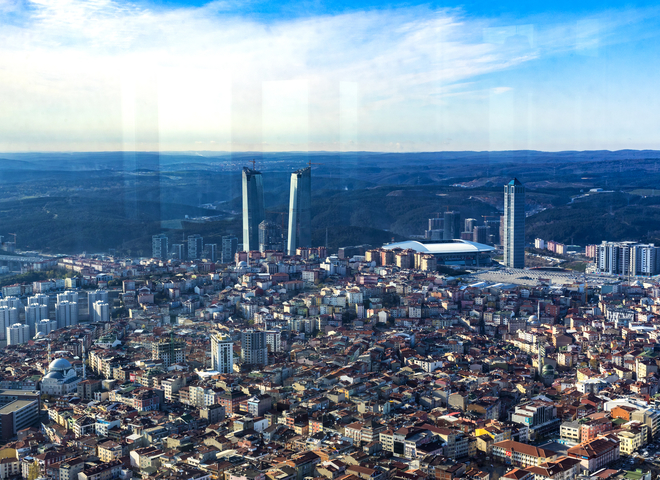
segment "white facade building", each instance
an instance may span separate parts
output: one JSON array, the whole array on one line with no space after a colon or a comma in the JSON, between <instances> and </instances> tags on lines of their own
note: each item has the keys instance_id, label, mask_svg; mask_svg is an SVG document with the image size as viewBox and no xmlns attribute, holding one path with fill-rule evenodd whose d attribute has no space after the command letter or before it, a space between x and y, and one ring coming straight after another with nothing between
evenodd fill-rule
<instances>
[{"instance_id":1,"label":"white facade building","mask_svg":"<svg viewBox=\"0 0 660 480\"><path fill-rule=\"evenodd\" d=\"M28 325L24 325L19 323L17 323L6 328L6 333L7 345L17 345L27 343L30 338L30 329Z\"/></svg>"},{"instance_id":2,"label":"white facade building","mask_svg":"<svg viewBox=\"0 0 660 480\"><path fill-rule=\"evenodd\" d=\"M216 334L211 337L211 342L212 370L222 373L232 373L234 361L233 354L233 341L227 336Z\"/></svg>"},{"instance_id":3,"label":"white facade building","mask_svg":"<svg viewBox=\"0 0 660 480\"><path fill-rule=\"evenodd\" d=\"M19 322L19 312L17 308L13 307L4 306L0 306L0 340L6 339L6 329L12 325Z\"/></svg>"},{"instance_id":4,"label":"white facade building","mask_svg":"<svg viewBox=\"0 0 660 480\"><path fill-rule=\"evenodd\" d=\"M35 328L35 335L37 334L48 335L52 331L57 330L58 326L57 321L55 320L44 319L36 323Z\"/></svg>"},{"instance_id":5,"label":"white facade building","mask_svg":"<svg viewBox=\"0 0 660 480\"><path fill-rule=\"evenodd\" d=\"M70 302L66 300L59 302L59 298L56 307L56 319L58 324L58 328L61 328L76 325L78 324L78 304L74 302Z\"/></svg>"},{"instance_id":6,"label":"white facade building","mask_svg":"<svg viewBox=\"0 0 660 480\"><path fill-rule=\"evenodd\" d=\"M266 343L269 351L275 353L282 351L281 342L281 332L273 330L271 331L266 331Z\"/></svg>"},{"instance_id":7,"label":"white facade building","mask_svg":"<svg viewBox=\"0 0 660 480\"><path fill-rule=\"evenodd\" d=\"M93 305L93 316L92 321L97 322L110 322L110 311L109 304L102 300L97 300Z\"/></svg>"}]
</instances>

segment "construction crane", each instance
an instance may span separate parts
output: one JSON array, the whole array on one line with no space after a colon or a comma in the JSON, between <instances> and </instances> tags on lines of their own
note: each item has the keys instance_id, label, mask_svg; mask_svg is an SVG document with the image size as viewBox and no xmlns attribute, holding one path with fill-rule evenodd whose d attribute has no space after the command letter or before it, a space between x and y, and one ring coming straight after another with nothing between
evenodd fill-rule
<instances>
[{"instance_id":1,"label":"construction crane","mask_svg":"<svg viewBox=\"0 0 660 480\"><path fill-rule=\"evenodd\" d=\"M7 235L12 235L14 238L14 248L16 247L17 237L18 236L14 233L10 233Z\"/></svg>"},{"instance_id":2,"label":"construction crane","mask_svg":"<svg viewBox=\"0 0 660 480\"><path fill-rule=\"evenodd\" d=\"M274 211L265 211L265 213L272 214L277 214L281 215L282 229L283 233L284 232L285 226L285 215L288 215L288 212Z\"/></svg>"},{"instance_id":3,"label":"construction crane","mask_svg":"<svg viewBox=\"0 0 660 480\"><path fill-rule=\"evenodd\" d=\"M311 168L312 165L324 165L321 163L315 163L311 162L311 161L310 159L307 163L307 165Z\"/></svg>"},{"instance_id":4,"label":"construction crane","mask_svg":"<svg viewBox=\"0 0 660 480\"><path fill-rule=\"evenodd\" d=\"M256 170L256 161L257 160L253 159L247 163L252 163L253 165L253 166L252 170Z\"/></svg>"}]
</instances>

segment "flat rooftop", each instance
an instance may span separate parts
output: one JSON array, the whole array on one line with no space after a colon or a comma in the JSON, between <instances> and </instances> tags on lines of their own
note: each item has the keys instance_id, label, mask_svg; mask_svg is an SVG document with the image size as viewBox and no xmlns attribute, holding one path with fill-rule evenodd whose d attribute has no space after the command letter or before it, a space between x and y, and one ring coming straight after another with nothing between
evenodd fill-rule
<instances>
[{"instance_id":1,"label":"flat rooftop","mask_svg":"<svg viewBox=\"0 0 660 480\"><path fill-rule=\"evenodd\" d=\"M16 400L0 408L0 415L7 414L17 411L31 404L35 403L36 400Z\"/></svg>"},{"instance_id":2,"label":"flat rooftop","mask_svg":"<svg viewBox=\"0 0 660 480\"><path fill-rule=\"evenodd\" d=\"M36 397L40 395L40 392L37 390L29 390L9 389L0 389L0 396L34 396Z\"/></svg>"}]
</instances>

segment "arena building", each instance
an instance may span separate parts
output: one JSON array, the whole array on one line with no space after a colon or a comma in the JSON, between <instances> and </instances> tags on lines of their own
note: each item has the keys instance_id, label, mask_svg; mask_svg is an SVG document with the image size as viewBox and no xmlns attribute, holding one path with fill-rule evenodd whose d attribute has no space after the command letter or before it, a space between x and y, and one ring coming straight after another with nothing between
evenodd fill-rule
<instances>
[{"instance_id":1,"label":"arena building","mask_svg":"<svg viewBox=\"0 0 660 480\"><path fill-rule=\"evenodd\" d=\"M434 255L437 261L437 265L479 267L490 266L492 256L495 251L494 247L474 242L457 239L424 243L417 241L405 241L385 245L381 248L388 250L395 250L399 249L404 250L411 249L419 253Z\"/></svg>"}]
</instances>

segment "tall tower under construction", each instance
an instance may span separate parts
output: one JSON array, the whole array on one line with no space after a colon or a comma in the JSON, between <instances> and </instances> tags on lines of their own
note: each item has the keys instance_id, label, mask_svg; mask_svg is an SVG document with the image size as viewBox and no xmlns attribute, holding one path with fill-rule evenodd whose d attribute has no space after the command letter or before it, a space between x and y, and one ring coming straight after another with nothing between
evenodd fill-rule
<instances>
[{"instance_id":1,"label":"tall tower under construction","mask_svg":"<svg viewBox=\"0 0 660 480\"><path fill-rule=\"evenodd\" d=\"M311 167L307 167L291 173L288 234L287 251L289 255L295 255L297 248L301 247L306 248L311 247Z\"/></svg>"},{"instance_id":2,"label":"tall tower under construction","mask_svg":"<svg viewBox=\"0 0 660 480\"><path fill-rule=\"evenodd\" d=\"M265 213L264 208L263 185L263 181L261 172L244 167L242 173L242 205L243 227L243 251L259 250L259 225L264 219Z\"/></svg>"}]
</instances>

